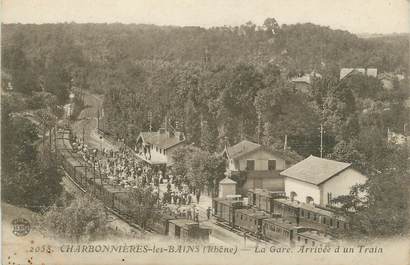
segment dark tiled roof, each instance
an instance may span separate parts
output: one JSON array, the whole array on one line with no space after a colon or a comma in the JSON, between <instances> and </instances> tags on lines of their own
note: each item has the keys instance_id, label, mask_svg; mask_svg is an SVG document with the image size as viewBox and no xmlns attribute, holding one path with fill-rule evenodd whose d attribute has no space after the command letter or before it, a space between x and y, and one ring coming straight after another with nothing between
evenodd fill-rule
<instances>
[{"instance_id":1,"label":"dark tiled roof","mask_svg":"<svg viewBox=\"0 0 410 265\"><path fill-rule=\"evenodd\" d=\"M168 133L150 132L141 132L140 135L145 143L148 143L159 147L163 149L167 149L180 143L184 142L184 139L182 140L178 137L174 135L172 136L171 137Z\"/></svg>"},{"instance_id":2,"label":"dark tiled roof","mask_svg":"<svg viewBox=\"0 0 410 265\"><path fill-rule=\"evenodd\" d=\"M344 170L352 165L349 163L340 162L316 157L311 155L307 158L291 167L279 173L284 176L289 177L317 185L323 182Z\"/></svg>"}]
</instances>

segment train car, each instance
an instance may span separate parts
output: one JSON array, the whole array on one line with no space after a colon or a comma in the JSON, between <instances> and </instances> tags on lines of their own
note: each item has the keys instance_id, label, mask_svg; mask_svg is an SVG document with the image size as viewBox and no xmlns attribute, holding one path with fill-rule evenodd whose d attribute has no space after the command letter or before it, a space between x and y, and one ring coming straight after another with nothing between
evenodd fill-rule
<instances>
[{"instance_id":1,"label":"train car","mask_svg":"<svg viewBox=\"0 0 410 265\"><path fill-rule=\"evenodd\" d=\"M153 222L148 225L152 230L159 234L164 235L168 235L169 229L169 224L170 220L176 219L176 217L174 215L162 213L160 215L159 213L159 218L154 220Z\"/></svg>"},{"instance_id":2,"label":"train car","mask_svg":"<svg viewBox=\"0 0 410 265\"><path fill-rule=\"evenodd\" d=\"M337 240L329 234L323 233L317 230L304 230L306 231L301 231L296 234L296 236L293 241L296 246L302 245L316 247L321 247L333 245L337 242Z\"/></svg>"},{"instance_id":3,"label":"train car","mask_svg":"<svg viewBox=\"0 0 410 265\"><path fill-rule=\"evenodd\" d=\"M213 204L213 208L214 216L216 216L218 221L226 222L227 223L232 227L233 227L235 219L235 210L243 208L243 201L234 200L225 198L214 198L212 202Z\"/></svg>"},{"instance_id":4,"label":"train car","mask_svg":"<svg viewBox=\"0 0 410 265\"><path fill-rule=\"evenodd\" d=\"M262 220L270 217L267 213L253 209L236 209L235 212L234 226L238 228L251 233L258 236L261 235L262 231Z\"/></svg>"},{"instance_id":5,"label":"train car","mask_svg":"<svg viewBox=\"0 0 410 265\"><path fill-rule=\"evenodd\" d=\"M248 191L248 204L261 210L265 211L269 213L272 212L273 202L274 199L281 198L285 198L285 192L283 191L271 191L263 189L251 189L249 190Z\"/></svg>"},{"instance_id":6,"label":"train car","mask_svg":"<svg viewBox=\"0 0 410 265\"><path fill-rule=\"evenodd\" d=\"M196 240L204 241L208 241L211 230L210 228L203 226L198 223L191 220L185 219L175 219L167 221L169 227L168 231L168 235L173 238L178 239L185 241L198 241Z\"/></svg>"},{"instance_id":7,"label":"train car","mask_svg":"<svg viewBox=\"0 0 410 265\"><path fill-rule=\"evenodd\" d=\"M299 216L300 208L300 202L295 201L284 198L280 198L278 199L274 199L273 202L272 213L275 214L279 215L283 217L295 217L295 218Z\"/></svg>"},{"instance_id":8,"label":"train car","mask_svg":"<svg viewBox=\"0 0 410 265\"><path fill-rule=\"evenodd\" d=\"M114 192L113 190L113 206L112 208L117 211L124 215L132 217L131 210L131 204L129 200L129 197L128 192L124 191L115 190Z\"/></svg>"},{"instance_id":9,"label":"train car","mask_svg":"<svg viewBox=\"0 0 410 265\"><path fill-rule=\"evenodd\" d=\"M274 201L273 214L279 214L283 217L293 221L297 223L298 225L303 226L314 228L314 229L326 231L330 233L337 233L345 231L349 229L349 222L348 218L342 215L336 213L334 210L322 208L311 204L298 202L299 201L293 201L289 199L275 199Z\"/></svg>"},{"instance_id":10,"label":"train car","mask_svg":"<svg viewBox=\"0 0 410 265\"><path fill-rule=\"evenodd\" d=\"M336 233L348 230L349 228L349 222L347 217L338 214L333 210L324 208L320 208L316 206L310 204L302 203L301 205L300 212L299 221L301 225L308 225L317 229L327 231L330 233Z\"/></svg>"},{"instance_id":11,"label":"train car","mask_svg":"<svg viewBox=\"0 0 410 265\"><path fill-rule=\"evenodd\" d=\"M262 221L262 233L264 238L271 241L284 243L292 245L292 243L297 233L300 228L297 224L288 220L281 218L268 218L263 220Z\"/></svg>"}]
</instances>

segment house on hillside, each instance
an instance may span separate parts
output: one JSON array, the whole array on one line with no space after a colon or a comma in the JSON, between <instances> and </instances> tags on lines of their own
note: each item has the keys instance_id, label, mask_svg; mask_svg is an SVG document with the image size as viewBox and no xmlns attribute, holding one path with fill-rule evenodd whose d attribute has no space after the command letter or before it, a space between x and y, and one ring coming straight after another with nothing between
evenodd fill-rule
<instances>
[{"instance_id":1,"label":"house on hillside","mask_svg":"<svg viewBox=\"0 0 410 265\"><path fill-rule=\"evenodd\" d=\"M303 93L309 93L311 89L311 88L314 78L319 78L323 77L319 74L315 72L310 73L312 74L306 74L294 77L289 80L295 85L295 89Z\"/></svg>"},{"instance_id":2,"label":"house on hillside","mask_svg":"<svg viewBox=\"0 0 410 265\"><path fill-rule=\"evenodd\" d=\"M227 161L227 175L234 179L238 176L245 172L246 179L243 185L237 189L241 193L246 194L247 190L250 189L261 188L274 191L279 191L284 189L284 178L278 173L296 162L296 159L290 157L279 151L270 150L262 145L245 140L243 140L237 144L229 147L226 147L222 155Z\"/></svg>"},{"instance_id":3,"label":"house on hillside","mask_svg":"<svg viewBox=\"0 0 410 265\"><path fill-rule=\"evenodd\" d=\"M375 68L342 68L340 71L340 80L342 80L349 77L349 76L361 74L369 77L371 77L369 76L377 78L377 69Z\"/></svg>"},{"instance_id":4,"label":"house on hillside","mask_svg":"<svg viewBox=\"0 0 410 265\"><path fill-rule=\"evenodd\" d=\"M173 161L172 160L172 154L175 149L181 146L185 143L185 138L183 132L173 132L169 131L164 128L160 128L158 132L141 132L138 137L136 143L136 151L138 156L142 159L148 163L152 165L171 165Z\"/></svg>"},{"instance_id":5,"label":"house on hillside","mask_svg":"<svg viewBox=\"0 0 410 265\"><path fill-rule=\"evenodd\" d=\"M302 202L319 204L323 206L332 204L331 200L342 195L348 195L351 189L351 187L357 184L363 184L367 181L367 177L351 167L351 163L346 163L320 158L312 155L280 173L280 175L284 177L284 189L287 196L294 200Z\"/></svg>"},{"instance_id":6,"label":"house on hillside","mask_svg":"<svg viewBox=\"0 0 410 265\"><path fill-rule=\"evenodd\" d=\"M384 88L389 90L393 89L394 83L394 81L396 77L394 74L390 73L382 73L378 75L378 79L382 82Z\"/></svg>"}]
</instances>

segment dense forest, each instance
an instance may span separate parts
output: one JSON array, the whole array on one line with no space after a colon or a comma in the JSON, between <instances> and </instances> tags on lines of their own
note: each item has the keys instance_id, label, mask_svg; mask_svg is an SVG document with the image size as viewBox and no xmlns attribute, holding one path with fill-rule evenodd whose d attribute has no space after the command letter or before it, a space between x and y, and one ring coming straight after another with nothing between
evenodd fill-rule
<instances>
[{"instance_id":1,"label":"dense forest","mask_svg":"<svg viewBox=\"0 0 410 265\"><path fill-rule=\"evenodd\" d=\"M368 39L362 39L348 32L310 24L280 25L271 17L259 26L250 22L238 27L219 27L213 28L110 24L55 24L33 25L8 24L3 26L2 50L3 60L2 71L13 80L13 85L24 94L44 90L56 95L60 103L66 101L69 88L78 87L105 95L103 129L116 137L125 138L128 143L132 143L140 131L149 129L150 120L155 131L162 125L166 117L173 126L185 132L189 141L210 151L218 151L226 144L232 144L243 138L283 147L285 134L289 137L288 146L302 155L319 154L319 127L322 122L325 127L325 154L331 154L337 142L359 137L370 125L364 116L374 117L378 112L378 127L384 135L388 128L401 133L407 114L403 105L408 92L407 81L397 82L395 91L384 91L379 80L363 76L338 84L339 70L343 67L374 67L380 72L408 73L408 39L404 36ZM313 71L319 73L324 77L314 83L309 95L299 93L288 80L292 77ZM371 109L372 113L363 113L365 109ZM391 108L386 112L380 113L383 108Z\"/></svg>"},{"instance_id":2,"label":"dense forest","mask_svg":"<svg viewBox=\"0 0 410 265\"><path fill-rule=\"evenodd\" d=\"M23 109L48 109L58 117L58 106L66 102L70 91L80 89L104 95L103 115L101 125L104 131L116 138L123 138L132 147L140 131L157 130L167 120L173 127L184 132L193 150L201 149L209 153L219 152L226 145L246 139L262 143L272 148L283 149L286 137L286 151L303 157L320 154L320 127L323 126L324 156L351 163L371 178L368 184L369 200L358 205L365 206L357 220L357 226L366 234L384 235L393 232L400 235L407 225L406 199L410 182L408 175L408 149L387 143L387 130L406 134L405 127L410 124L408 100L410 91L407 77L408 73L409 43L408 36L390 36L364 39L348 32L311 24L279 25L275 19L267 18L262 26L250 22L238 27L217 27L213 28L110 24L50 24L36 25L2 24L2 88L5 92L12 85L14 95L2 96L2 133L2 157L2 162L13 175L19 161L26 165L37 163L35 174L40 175L55 169L42 165L36 158L37 151L29 158L24 157L30 150L20 153L21 148L31 148L27 142L37 141L36 132L29 126L11 118L10 114ZM393 89L385 89L378 78L364 75L354 75L341 81L339 77L340 68L377 68L379 73L401 74L406 78L393 80ZM308 92L298 90L289 79L308 73L317 73L318 78L313 78ZM350 208L357 205L354 192L349 196L340 199ZM23 135L11 133L15 126L21 127ZM10 160L5 158L6 151L11 152ZM18 169L24 174L25 166Z\"/></svg>"}]
</instances>

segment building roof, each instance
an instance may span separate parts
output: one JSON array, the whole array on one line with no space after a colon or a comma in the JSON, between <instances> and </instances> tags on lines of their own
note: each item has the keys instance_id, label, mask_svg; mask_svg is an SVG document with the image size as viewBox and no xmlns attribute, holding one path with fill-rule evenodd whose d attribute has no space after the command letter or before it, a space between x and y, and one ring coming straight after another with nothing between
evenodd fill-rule
<instances>
[{"instance_id":1,"label":"building roof","mask_svg":"<svg viewBox=\"0 0 410 265\"><path fill-rule=\"evenodd\" d=\"M287 152L279 150L272 150L264 146L247 140L244 140L232 146L228 147L226 147L223 153L223 154L227 154L228 157L232 159L237 159L242 156L260 149L262 149L268 152L275 154L279 156L283 159L289 162L294 163L300 161L300 157L296 155L287 153Z\"/></svg>"},{"instance_id":2,"label":"building roof","mask_svg":"<svg viewBox=\"0 0 410 265\"><path fill-rule=\"evenodd\" d=\"M141 132L138 138L142 138L143 142L157 146L163 149L167 149L181 143L185 141L185 138L181 139L178 135L171 135L167 132L159 133L161 132Z\"/></svg>"},{"instance_id":3,"label":"building roof","mask_svg":"<svg viewBox=\"0 0 410 265\"><path fill-rule=\"evenodd\" d=\"M364 69L366 68L341 68L340 73L340 80L351 74L355 73L359 73L365 75L375 77L377 77L377 68L370 68Z\"/></svg>"},{"instance_id":4,"label":"building roof","mask_svg":"<svg viewBox=\"0 0 410 265\"><path fill-rule=\"evenodd\" d=\"M226 177L218 183L222 184L220 183L225 184L235 184L237 183L233 180L227 177Z\"/></svg>"},{"instance_id":5,"label":"building roof","mask_svg":"<svg viewBox=\"0 0 410 265\"><path fill-rule=\"evenodd\" d=\"M294 83L300 82L304 83L311 84L311 76L309 74L305 74L305 75L299 77L295 77L291 79L291 82L296 82Z\"/></svg>"},{"instance_id":6,"label":"building roof","mask_svg":"<svg viewBox=\"0 0 410 265\"><path fill-rule=\"evenodd\" d=\"M312 155L307 158L285 170L280 173L281 175L313 184L318 185L322 183L346 169L352 165L349 163L340 162L321 158Z\"/></svg>"},{"instance_id":7,"label":"building roof","mask_svg":"<svg viewBox=\"0 0 410 265\"><path fill-rule=\"evenodd\" d=\"M261 145L256 143L251 142L247 140L244 140L232 146L226 148L225 151L230 158L234 159L239 157L243 155L253 151L261 147Z\"/></svg>"},{"instance_id":8,"label":"building roof","mask_svg":"<svg viewBox=\"0 0 410 265\"><path fill-rule=\"evenodd\" d=\"M392 81L396 78L396 75L392 74L394 73L382 72L384 73L380 73L378 76L378 79L382 80L384 79Z\"/></svg>"}]
</instances>

